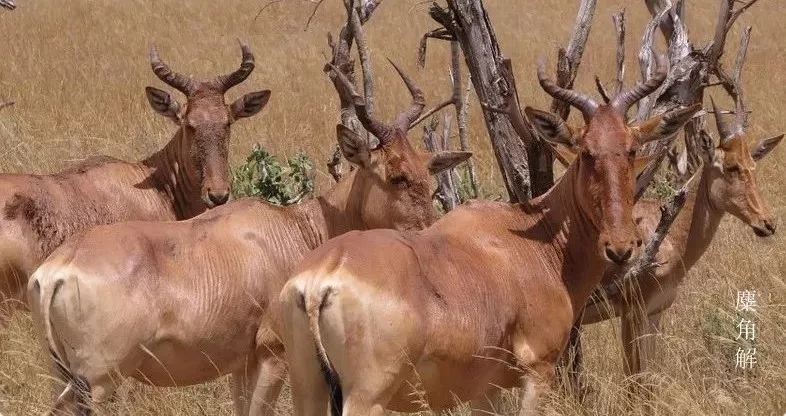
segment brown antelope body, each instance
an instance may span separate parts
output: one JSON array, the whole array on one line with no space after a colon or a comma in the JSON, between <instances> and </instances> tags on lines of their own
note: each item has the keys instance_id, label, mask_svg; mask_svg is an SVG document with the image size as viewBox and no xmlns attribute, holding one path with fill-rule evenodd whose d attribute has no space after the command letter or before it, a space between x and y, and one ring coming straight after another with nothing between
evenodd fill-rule
<instances>
[{"instance_id":1,"label":"brown antelope body","mask_svg":"<svg viewBox=\"0 0 786 416\"><path fill-rule=\"evenodd\" d=\"M58 410L74 397L86 407L89 396L99 402L109 396L123 377L132 377L155 386L180 386L208 381L229 373L233 374L233 390L237 414L247 414L251 402L256 410L271 414L284 378L283 347L275 334L279 322L275 306L280 291L297 262L308 252L330 238L350 230L388 227L403 230L420 229L435 221L428 176L469 158L468 152L423 153L412 148L405 135L409 125L423 111L422 93L401 73L413 97L413 107L399 115L391 126L369 118L360 98L354 105L365 128L380 139L379 149L369 149L366 140L339 124L338 140L344 156L358 167L325 195L299 205L281 208L253 199L237 200L184 222L131 222L96 228L63 244L34 274L29 285L29 294L37 321L42 322L48 343L68 385L53 407Z\"/></svg>"},{"instance_id":2,"label":"brown antelope body","mask_svg":"<svg viewBox=\"0 0 786 416\"><path fill-rule=\"evenodd\" d=\"M599 106L587 97L561 89L546 78L543 66L537 71L542 86L552 95L580 108L588 126L575 140L560 117L527 108L526 113L543 135L576 148L581 156L549 192L524 204L474 202L450 212L427 230L406 233L386 230L347 233L322 245L307 256L281 292L282 312L286 330L281 333L287 353L296 415L324 415L331 390L334 415L382 415L385 408L399 411L442 410L471 399L477 411L489 411L487 396L496 395L500 388L523 386L523 412L531 411L541 388L553 378L555 363L567 341L571 326L609 262L625 264L635 257L641 243L632 215L635 149L643 142L671 135L696 109L681 112L677 118L647 123L648 129L627 128L622 115L632 103L654 90L666 78L662 59L655 78L621 95L609 105Z\"/></svg>"},{"instance_id":3,"label":"brown antelope body","mask_svg":"<svg viewBox=\"0 0 786 416\"><path fill-rule=\"evenodd\" d=\"M703 163L698 184L690 189L687 200L662 243L656 261L660 264L654 271L638 280L636 286L620 288L614 283L619 274L612 269L606 271L603 280L604 292L592 296L583 317L583 324L590 324L621 316L621 332L624 355L624 369L627 376L636 375L646 370L647 364L653 360L656 349L656 334L659 330L661 316L675 301L684 278L688 272L708 248L724 215L729 213L751 227L755 234L761 237L772 235L776 228L775 221L760 193L755 176L756 162L768 154L782 139L784 135L762 140L752 152L739 120L735 128L730 128L722 119L719 111L715 108L716 120L721 141L716 149L709 136L705 136ZM652 234L660 218L659 204L655 201L643 200L634 207L634 215L644 236Z\"/></svg>"},{"instance_id":4,"label":"brown antelope body","mask_svg":"<svg viewBox=\"0 0 786 416\"><path fill-rule=\"evenodd\" d=\"M151 87L146 88L147 97L154 110L176 122L179 128L171 140L164 148L140 162L132 163L105 156L93 157L70 169L53 175L0 174L0 296L11 305L21 305L28 277L53 250L74 234L96 225L131 220L170 220L191 218L209 208L226 202L229 196L228 146L230 137L230 125L237 119L253 115L260 111L268 101L270 90L249 93L230 106L224 104L224 93L247 78L254 68L254 58L248 46L242 45L243 59L240 68L231 74L206 81L194 80L173 72L160 58L154 47L150 55L152 70L162 81L186 94L188 104L183 108L164 91Z\"/></svg>"}]
</instances>

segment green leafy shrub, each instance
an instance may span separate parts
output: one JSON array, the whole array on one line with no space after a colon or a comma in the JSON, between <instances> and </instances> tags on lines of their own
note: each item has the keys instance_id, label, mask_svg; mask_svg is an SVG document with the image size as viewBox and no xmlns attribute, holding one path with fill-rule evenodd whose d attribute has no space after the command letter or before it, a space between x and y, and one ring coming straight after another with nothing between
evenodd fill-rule
<instances>
[{"instance_id":1,"label":"green leafy shrub","mask_svg":"<svg viewBox=\"0 0 786 416\"><path fill-rule=\"evenodd\" d=\"M300 152L282 164L276 156L272 155L257 142L245 162L232 171L232 189L234 198L247 197L256 197L264 199L274 204L284 206L300 202L303 198L313 196L314 189L313 170L313 163L308 156Z\"/></svg>"}]
</instances>

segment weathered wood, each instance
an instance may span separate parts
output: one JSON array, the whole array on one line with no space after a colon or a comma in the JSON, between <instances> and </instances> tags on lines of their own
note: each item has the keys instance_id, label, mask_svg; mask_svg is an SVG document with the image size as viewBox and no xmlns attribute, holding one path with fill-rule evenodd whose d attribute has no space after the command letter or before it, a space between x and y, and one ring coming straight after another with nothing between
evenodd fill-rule
<instances>
[{"instance_id":1,"label":"weathered wood","mask_svg":"<svg viewBox=\"0 0 786 416\"><path fill-rule=\"evenodd\" d=\"M448 9L444 9L437 4L433 4L430 9L430 14L436 21L444 26L460 44L472 81L476 93L482 103L486 103L493 107L499 107L503 104L502 93L508 89L501 80L499 68L503 58L490 21L481 0L448 0ZM531 195L531 182L526 148L506 116L484 108L483 114L498 164L511 202L520 202L529 199Z\"/></svg>"},{"instance_id":2,"label":"weathered wood","mask_svg":"<svg viewBox=\"0 0 786 416\"><path fill-rule=\"evenodd\" d=\"M669 201L660 208L661 212L661 217L653 235L649 238L641 255L625 273L622 280L623 283L637 285L637 280L650 270L657 266L655 259L660 247L672 224L682 208L687 198L687 193L690 183L701 173L697 172L687 181L683 185L672 197Z\"/></svg>"},{"instance_id":3,"label":"weathered wood","mask_svg":"<svg viewBox=\"0 0 786 416\"><path fill-rule=\"evenodd\" d=\"M16 6L15 0L0 0L0 7L5 8L9 10L13 10L17 7Z\"/></svg>"},{"instance_id":4,"label":"weathered wood","mask_svg":"<svg viewBox=\"0 0 786 416\"><path fill-rule=\"evenodd\" d=\"M468 96L471 86L469 79L466 93L462 91L461 76L461 47L457 41L451 41L451 76L453 88L452 95L456 111L457 128L459 135L460 151L469 151L468 128L467 124L468 112ZM478 190L474 164L474 158L469 158L466 167L471 193L471 198L478 198Z\"/></svg>"},{"instance_id":5,"label":"weathered wood","mask_svg":"<svg viewBox=\"0 0 786 416\"><path fill-rule=\"evenodd\" d=\"M366 105L366 110L369 115L373 115L374 105L373 71L371 65L368 47L362 29L362 23L360 19L358 9L360 6L359 0L345 0L345 4L349 18L348 23L356 43L363 76L364 94ZM366 20L371 17L369 13Z\"/></svg>"},{"instance_id":6,"label":"weathered wood","mask_svg":"<svg viewBox=\"0 0 786 416\"><path fill-rule=\"evenodd\" d=\"M622 8L618 13L612 16L613 22L617 36L616 59L616 63L617 67L614 94L615 95L619 94L623 89L625 69L625 36L626 32L625 27L625 8Z\"/></svg>"},{"instance_id":7,"label":"weathered wood","mask_svg":"<svg viewBox=\"0 0 786 416\"><path fill-rule=\"evenodd\" d=\"M568 89L572 89L585 48L590 31L596 5L596 0L582 0L576 18L572 35L567 47L558 51L558 58L556 82L558 86ZM570 106L564 101L553 99L551 106L551 111L567 121L570 110Z\"/></svg>"},{"instance_id":8,"label":"weathered wood","mask_svg":"<svg viewBox=\"0 0 786 416\"><path fill-rule=\"evenodd\" d=\"M437 183L437 187L434 193L434 198L436 198L442 207L443 211L448 212L458 206L460 202L458 193L453 180L453 169L449 169L436 174ZM450 134L450 114L446 113L444 117L443 132L441 137L436 131L438 124L436 117L432 118L429 124L424 125L423 130L425 147L431 152L436 152L445 150L449 150L448 142Z\"/></svg>"},{"instance_id":9,"label":"weathered wood","mask_svg":"<svg viewBox=\"0 0 786 416\"><path fill-rule=\"evenodd\" d=\"M13 101L6 101L0 100L0 109L14 105L16 103Z\"/></svg>"},{"instance_id":10,"label":"weathered wood","mask_svg":"<svg viewBox=\"0 0 786 416\"><path fill-rule=\"evenodd\" d=\"M450 32L443 27L424 34L419 45L417 65L421 68L425 67L425 59L428 38L451 41L451 62L450 73L452 88L450 97L432 109L426 112L409 126L412 128L441 109L451 104L455 108L461 151L469 151L467 122L468 106L468 97L471 86L469 80L466 93L462 96L461 71L461 47ZM478 191L473 159L469 159L467 162L468 178L473 199L478 197Z\"/></svg>"},{"instance_id":11,"label":"weathered wood","mask_svg":"<svg viewBox=\"0 0 786 416\"><path fill-rule=\"evenodd\" d=\"M328 160L327 165L328 171L336 182L339 182L342 177L342 163L341 161L342 157L339 145L337 145L330 159Z\"/></svg>"}]
</instances>

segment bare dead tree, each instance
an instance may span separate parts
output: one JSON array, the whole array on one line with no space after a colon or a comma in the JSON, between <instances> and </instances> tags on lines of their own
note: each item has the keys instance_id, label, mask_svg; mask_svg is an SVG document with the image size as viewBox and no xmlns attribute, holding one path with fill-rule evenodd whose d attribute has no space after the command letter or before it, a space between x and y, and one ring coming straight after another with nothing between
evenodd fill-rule
<instances>
[{"instance_id":1,"label":"bare dead tree","mask_svg":"<svg viewBox=\"0 0 786 416\"><path fill-rule=\"evenodd\" d=\"M447 9L434 3L430 8L430 16L443 27L437 30L444 36L459 43L471 76L473 87L482 104L485 103L483 114L498 164L511 202L520 202L529 199L531 195L531 183L526 144L534 141L534 136L519 137L508 118L504 115L488 109L501 107L503 103L503 95L511 90L501 75L500 67L504 61L490 21L481 0L447 0Z\"/></svg>"},{"instance_id":2,"label":"bare dead tree","mask_svg":"<svg viewBox=\"0 0 786 416\"><path fill-rule=\"evenodd\" d=\"M449 169L436 174L437 187L434 193L434 198L436 198L445 212L449 212L460 204L460 200L454 179L454 169ZM443 127L441 135L436 132L439 123L435 115L430 122L423 127L424 141L427 150L431 152L445 151L449 150L449 141L451 126L451 117L449 113L445 113L443 120Z\"/></svg>"},{"instance_id":3,"label":"bare dead tree","mask_svg":"<svg viewBox=\"0 0 786 416\"><path fill-rule=\"evenodd\" d=\"M445 29L441 28L426 33L421 40L418 52L418 66L422 68L425 66L426 49L428 39L450 40L451 48L451 60L450 73L452 89L450 98L423 114L419 119L412 123L411 128L445 107L453 105L455 110L461 151L469 151L467 120L468 110L468 94L471 86L470 77L467 84L467 90L465 94L461 82L461 51L459 43L448 34ZM478 194L477 182L474 167L474 163L471 159L467 161L467 171L473 198L477 198Z\"/></svg>"},{"instance_id":4,"label":"bare dead tree","mask_svg":"<svg viewBox=\"0 0 786 416\"><path fill-rule=\"evenodd\" d=\"M370 19L373 12L381 4L382 0L345 0L345 5L347 12L347 20L344 26L340 29L338 38L334 40L332 35L328 34L328 44L331 50L331 59L325 66L323 70L329 77L339 95L340 101L341 123L361 135L365 131L358 119L352 97L338 78L332 68L338 68L349 81L354 85L355 81L354 68L354 61L350 57L353 42L357 42L359 51L361 42L357 41L358 35L362 38L362 26ZM364 75L364 88L366 103L373 102L373 88L370 76L371 72L366 45L363 41L362 45L365 50L361 56L361 68ZM341 178L341 155L337 148L328 162L328 170L336 181ZM376 140L367 131L366 136L369 141ZM366 109L370 112L368 104Z\"/></svg>"}]
</instances>

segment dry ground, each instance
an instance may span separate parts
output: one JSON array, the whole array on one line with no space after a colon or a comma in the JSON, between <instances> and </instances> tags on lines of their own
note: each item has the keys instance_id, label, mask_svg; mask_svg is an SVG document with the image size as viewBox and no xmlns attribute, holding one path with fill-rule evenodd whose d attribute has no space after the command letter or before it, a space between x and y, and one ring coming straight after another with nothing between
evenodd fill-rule
<instances>
[{"instance_id":1,"label":"dry ground","mask_svg":"<svg viewBox=\"0 0 786 416\"><path fill-rule=\"evenodd\" d=\"M148 43L156 40L163 58L178 71L207 76L234 70L240 59L234 37L247 38L257 56L257 68L249 80L230 93L230 100L252 89L272 88L274 96L262 114L237 124L232 145L233 161L239 161L257 140L281 156L303 150L322 162L333 147L337 99L321 70L327 48L324 33L338 30L343 18L338 0L328 0L306 32L302 29L312 6L304 1L284 1L271 5L254 21L262 0L227 2L205 1L19 0L16 12L0 11L0 98L17 100L17 106L0 112L0 171L50 173L90 154L103 153L127 159L138 159L164 144L175 127L149 109L143 93L144 85L162 86L149 69L147 58ZM706 256L691 273L680 300L664 317L660 365L656 374L661 394L654 406L657 414L780 415L786 412L786 282L786 240L782 233L765 241L758 239L738 221L727 219ZM429 103L436 103L448 94L447 44L430 45L426 70L415 71L415 52L420 34L433 27L420 0L391 0L383 4L367 27L376 70L379 111L386 116L407 103L407 94L383 58L387 56L400 63L424 87ZM556 46L567 43L578 2L496 1L487 2L504 53L513 58L522 100L542 108L548 101L535 82L535 59L545 55L553 58ZM744 83L753 113L750 133L755 138L785 130L786 76L780 67L786 51L779 0L763 0L741 19L741 25L756 24ZM17 314L7 329L0 331L0 412L9 416L43 412L49 399L49 383L27 314ZM594 392L584 407L556 394L547 402L550 414L626 414L617 329L609 323L589 328L585 342L590 382ZM224 380L212 384L182 389L150 389L128 382L108 413L133 414L229 414L232 408ZM593 73L613 79L613 33L610 16L620 6L628 7L628 80L636 78L635 54L647 15L642 1L600 2L578 86L589 92ZM758 290L757 370L747 375L734 369L734 304L737 289ZM470 122L473 148L482 186L491 194L501 192L495 163L475 100ZM782 146L760 165L759 180L778 218L786 219L786 194L783 184L786 147ZM716 14L717 0L688 0L691 36L700 43L708 40ZM323 163L317 176L323 188L329 181ZM728 43L736 46L738 30Z\"/></svg>"}]
</instances>

